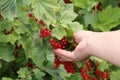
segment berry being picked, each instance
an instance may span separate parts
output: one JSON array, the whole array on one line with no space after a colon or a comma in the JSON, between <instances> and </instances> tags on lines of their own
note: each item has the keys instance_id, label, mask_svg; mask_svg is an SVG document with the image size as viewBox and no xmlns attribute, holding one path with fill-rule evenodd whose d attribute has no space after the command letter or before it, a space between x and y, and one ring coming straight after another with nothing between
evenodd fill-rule
<instances>
[{"instance_id":1,"label":"berry being picked","mask_svg":"<svg viewBox=\"0 0 120 80\"><path fill-rule=\"evenodd\" d=\"M56 55L55 54L54 65L55 63L54 69L60 68L58 67L62 64L63 64L66 71L68 73L69 73L73 74L77 71L75 70L76 64L72 62L62 62L57 58L60 58ZM51 45L53 48L54 49L59 49L59 48L63 49L67 46L68 42L68 39L64 37L60 40L57 40L53 38L50 38L49 41Z\"/></svg>"},{"instance_id":2,"label":"berry being picked","mask_svg":"<svg viewBox=\"0 0 120 80\"><path fill-rule=\"evenodd\" d=\"M45 38L49 37L50 35L51 37L51 30L47 28L43 28L41 29L40 30L40 37Z\"/></svg>"},{"instance_id":3,"label":"berry being picked","mask_svg":"<svg viewBox=\"0 0 120 80\"><path fill-rule=\"evenodd\" d=\"M62 46L60 42L52 38L51 37L49 41L51 45L54 49L62 48L60 47Z\"/></svg>"}]
</instances>

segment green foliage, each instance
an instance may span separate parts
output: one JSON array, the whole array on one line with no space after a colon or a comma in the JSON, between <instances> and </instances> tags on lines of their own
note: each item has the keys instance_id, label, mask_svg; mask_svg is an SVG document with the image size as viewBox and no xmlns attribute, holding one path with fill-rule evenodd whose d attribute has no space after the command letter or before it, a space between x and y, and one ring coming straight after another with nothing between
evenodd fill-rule
<instances>
[{"instance_id":1,"label":"green foliage","mask_svg":"<svg viewBox=\"0 0 120 80\"><path fill-rule=\"evenodd\" d=\"M32 3L31 1L33 10L32 12L34 13L35 17L37 17L40 21L40 19L44 19L44 18L48 21L46 23L48 24L49 23L57 21L55 19L55 13L58 8L59 10L59 7L56 1L57 0L48 0L50 1L46 0L32 0Z\"/></svg>"},{"instance_id":2,"label":"green foliage","mask_svg":"<svg viewBox=\"0 0 120 80\"><path fill-rule=\"evenodd\" d=\"M119 74L120 76L120 70L116 70L118 71L112 71L110 78L111 80L115 80L120 78Z\"/></svg>"},{"instance_id":3,"label":"green foliage","mask_svg":"<svg viewBox=\"0 0 120 80\"><path fill-rule=\"evenodd\" d=\"M17 9L16 0L1 0L0 3L1 8L3 17L5 18L9 18L7 19L13 20L14 18L15 16L16 18Z\"/></svg>"},{"instance_id":4,"label":"green foliage","mask_svg":"<svg viewBox=\"0 0 120 80\"><path fill-rule=\"evenodd\" d=\"M54 28L52 34L53 36L60 40L64 37L62 36L67 36L67 34L64 28L60 27L56 28Z\"/></svg>"},{"instance_id":5,"label":"green foliage","mask_svg":"<svg viewBox=\"0 0 120 80\"><path fill-rule=\"evenodd\" d=\"M35 75L35 78L38 80L43 80L43 78L42 77L46 74L42 72L38 69L34 69L33 71Z\"/></svg>"},{"instance_id":6,"label":"green foliage","mask_svg":"<svg viewBox=\"0 0 120 80\"><path fill-rule=\"evenodd\" d=\"M71 0L75 6L85 9L90 10L92 7L93 9L93 5L94 7L98 2L98 0Z\"/></svg>"},{"instance_id":7,"label":"green foliage","mask_svg":"<svg viewBox=\"0 0 120 80\"><path fill-rule=\"evenodd\" d=\"M110 7L112 6L108 6L107 8L98 14L98 18L95 23L95 27L100 29L102 31L109 31L114 27L118 26L120 21L120 14L119 16L120 12L120 8L116 8L118 7L114 8Z\"/></svg>"},{"instance_id":8,"label":"green foliage","mask_svg":"<svg viewBox=\"0 0 120 80\"><path fill-rule=\"evenodd\" d=\"M0 59L2 59L8 62L13 61L15 59L13 55L12 54L13 50L12 52L13 47L11 46L6 46L8 47L4 46L0 46Z\"/></svg>"},{"instance_id":9,"label":"green foliage","mask_svg":"<svg viewBox=\"0 0 120 80\"><path fill-rule=\"evenodd\" d=\"M31 79L31 73L26 67L24 68L19 68L21 69L17 72L18 74L18 78L25 79Z\"/></svg>"},{"instance_id":10,"label":"green foliage","mask_svg":"<svg viewBox=\"0 0 120 80\"><path fill-rule=\"evenodd\" d=\"M66 72L63 65L60 65L59 69L55 70L54 69L54 59L53 50L51 46L50 47L49 39L48 37L44 39L40 37L40 33L39 29L44 28L48 28L52 30L52 35L50 35L56 39L61 40L64 36L68 37L71 43L73 43L71 39L72 38L74 33L79 31L81 30L102 31L109 31L114 28L120 29L118 27L120 24L120 8L118 8L118 1L116 0L101 0L102 6L101 5L102 10L101 11L93 8L94 7L99 3L99 0L70 0L73 2L69 4L65 4L63 0L0 0L0 14L3 17L0 16L0 80L82 80L82 78L79 72L77 72L74 74L70 74ZM120 70L113 65L103 60L93 56L92 55L91 60L94 62L99 62L100 64L98 68L103 71L108 71L110 74L110 80L119 80ZM85 66L85 62L78 62L76 63L78 67L83 67ZM43 26L38 22L42 19L45 24L45 26ZM32 17L28 17L29 13L32 13ZM39 19L36 22L35 19ZM91 74L95 76L97 74Z\"/></svg>"}]
</instances>

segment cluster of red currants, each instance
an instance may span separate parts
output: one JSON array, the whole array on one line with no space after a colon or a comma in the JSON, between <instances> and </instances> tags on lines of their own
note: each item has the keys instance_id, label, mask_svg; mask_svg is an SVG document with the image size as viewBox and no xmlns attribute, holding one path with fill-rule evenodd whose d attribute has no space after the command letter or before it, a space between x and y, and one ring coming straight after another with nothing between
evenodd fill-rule
<instances>
[{"instance_id":1,"label":"cluster of red currants","mask_svg":"<svg viewBox=\"0 0 120 80\"><path fill-rule=\"evenodd\" d=\"M64 62L60 61L58 56L56 55L55 54L54 65L55 63L54 69L60 68L59 67L61 64L64 65L64 69L67 71L65 72L69 73L73 74L77 71L75 70L76 64L72 62ZM50 39L50 43L53 48L55 49L62 48L60 49L65 49L67 47L68 43L67 37L66 39L65 37L63 38L59 41L52 38Z\"/></svg>"},{"instance_id":2,"label":"cluster of red currants","mask_svg":"<svg viewBox=\"0 0 120 80\"><path fill-rule=\"evenodd\" d=\"M50 38L49 43L50 41L51 46L55 49L61 48L62 49L66 48L68 44L68 42L67 38L63 37L65 38L61 38L63 39L61 40L60 41L53 38Z\"/></svg>"},{"instance_id":3,"label":"cluster of red currants","mask_svg":"<svg viewBox=\"0 0 120 80\"><path fill-rule=\"evenodd\" d=\"M45 38L50 37L52 38L49 38L50 45L54 48L52 49L58 49L59 48L64 49L68 46L69 42L68 44L68 39L65 37L64 37L60 40L55 39L51 36L51 32L52 32L50 29L46 28L42 28L42 30L41 28L39 32L41 33L39 33L41 38ZM58 67L62 64L63 64L65 69L68 73L73 73L71 74L75 73L75 65L76 67L75 63L71 62L63 62L59 60L57 55L55 55L54 63L55 63L54 69L60 68Z\"/></svg>"},{"instance_id":4,"label":"cluster of red currants","mask_svg":"<svg viewBox=\"0 0 120 80\"><path fill-rule=\"evenodd\" d=\"M96 69L95 73L96 73L98 77L99 77L103 80L107 80L109 78L109 74L107 72L101 71L98 69Z\"/></svg>"},{"instance_id":5,"label":"cluster of red currants","mask_svg":"<svg viewBox=\"0 0 120 80\"><path fill-rule=\"evenodd\" d=\"M84 80L99 80L99 79L103 80L107 80L109 78L109 74L106 72L102 71L96 68L100 65L96 64L98 63L94 63L94 65L97 65L93 67L92 65L92 61L90 59L86 61L86 67L84 68L80 68L81 75ZM93 74L94 73L96 76L91 76L90 74L91 70ZM97 78L96 79L96 77L97 77Z\"/></svg>"},{"instance_id":6,"label":"cluster of red currants","mask_svg":"<svg viewBox=\"0 0 120 80\"><path fill-rule=\"evenodd\" d=\"M51 30L47 28L43 28L41 29L40 30L40 37L45 38L49 37L50 35L51 37Z\"/></svg>"},{"instance_id":7,"label":"cluster of red currants","mask_svg":"<svg viewBox=\"0 0 120 80\"><path fill-rule=\"evenodd\" d=\"M55 63L54 69L58 69L61 64L65 65L64 66L64 69L67 71L65 72L69 73L73 74L77 71L75 70L76 64L72 62L63 62L59 60L57 55L55 55L54 63Z\"/></svg>"}]
</instances>

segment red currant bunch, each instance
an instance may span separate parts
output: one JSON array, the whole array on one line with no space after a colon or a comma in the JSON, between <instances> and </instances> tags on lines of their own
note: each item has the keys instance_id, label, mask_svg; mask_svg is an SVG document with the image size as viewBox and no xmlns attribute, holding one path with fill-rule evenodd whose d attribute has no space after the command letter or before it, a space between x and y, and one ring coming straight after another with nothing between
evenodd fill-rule
<instances>
[{"instance_id":1,"label":"red currant bunch","mask_svg":"<svg viewBox=\"0 0 120 80\"><path fill-rule=\"evenodd\" d=\"M102 80L105 80L109 78L109 74L107 72L101 71L98 69L96 69L95 73L96 73L98 77L102 78Z\"/></svg>"},{"instance_id":2,"label":"red currant bunch","mask_svg":"<svg viewBox=\"0 0 120 80\"><path fill-rule=\"evenodd\" d=\"M68 74L69 73L74 74L76 72L75 67L76 69L76 64L72 62L63 62L64 67Z\"/></svg>"},{"instance_id":3,"label":"red currant bunch","mask_svg":"<svg viewBox=\"0 0 120 80\"><path fill-rule=\"evenodd\" d=\"M47 28L43 28L41 29L40 30L40 37L45 38L49 37L50 35L51 37L51 30Z\"/></svg>"}]
</instances>

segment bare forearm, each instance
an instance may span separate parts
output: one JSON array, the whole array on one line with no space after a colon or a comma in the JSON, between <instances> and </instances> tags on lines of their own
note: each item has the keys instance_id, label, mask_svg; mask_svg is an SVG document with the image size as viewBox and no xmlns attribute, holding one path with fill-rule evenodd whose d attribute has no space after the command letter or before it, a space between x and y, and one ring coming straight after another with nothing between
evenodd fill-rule
<instances>
[{"instance_id":1,"label":"bare forearm","mask_svg":"<svg viewBox=\"0 0 120 80\"><path fill-rule=\"evenodd\" d=\"M112 63L118 66L120 66L120 29L119 31L105 32L101 33L97 33L93 36L94 37L90 39L88 43L89 43L88 47L89 45L89 50L91 53L91 55L93 55L103 59Z\"/></svg>"}]
</instances>

